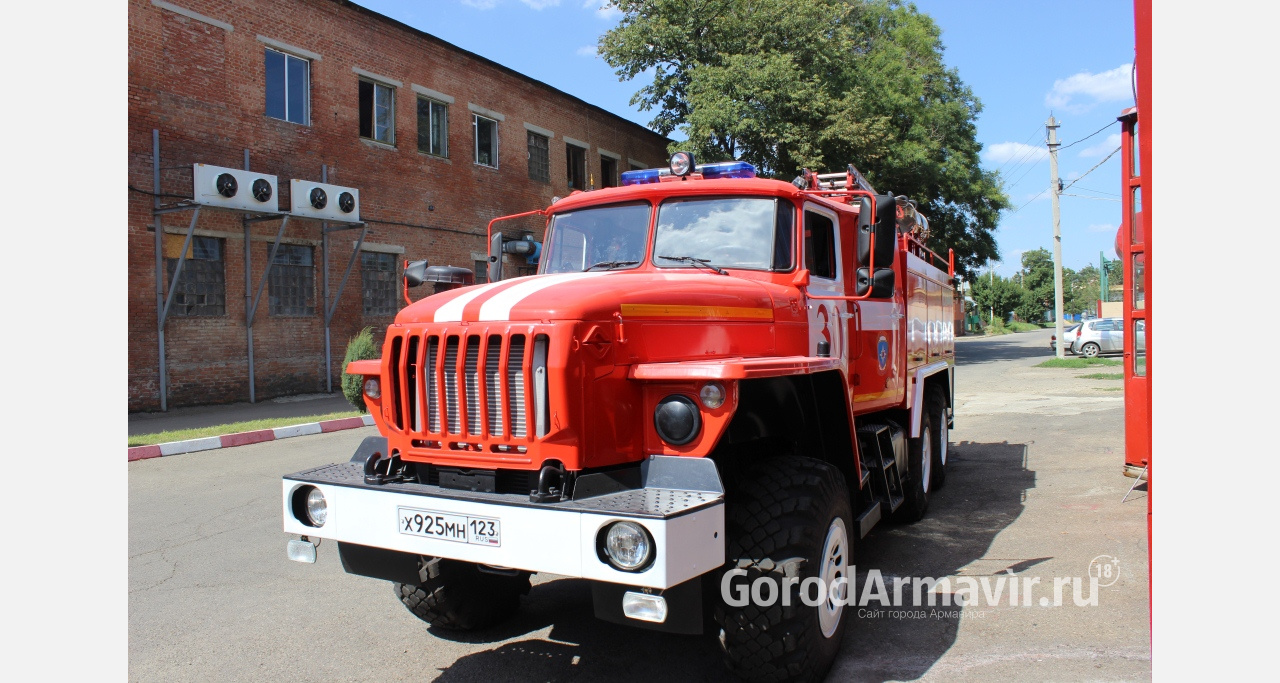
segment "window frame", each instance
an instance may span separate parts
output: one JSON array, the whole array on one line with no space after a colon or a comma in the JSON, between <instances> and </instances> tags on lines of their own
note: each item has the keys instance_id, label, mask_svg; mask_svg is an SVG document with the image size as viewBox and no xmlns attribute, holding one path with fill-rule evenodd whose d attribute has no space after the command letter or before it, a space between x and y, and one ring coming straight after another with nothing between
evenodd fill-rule
<instances>
[{"instance_id":1,"label":"window frame","mask_svg":"<svg viewBox=\"0 0 1280 683\"><path fill-rule=\"evenodd\" d=\"M167 291L172 292L173 304L168 316L187 318L207 318L226 317L226 240L222 238L196 235L192 239L191 249L192 255L185 259L181 276L175 280L172 271L176 269L177 257L164 256L166 277ZM197 262L214 262L220 264L220 277L218 283L221 287L221 312L189 312L187 308L196 308L198 305L186 303L188 280L194 274L193 265ZM202 241L206 241L217 245L218 259L200 258L196 256L201 248L197 246ZM182 239L181 235L171 235L177 239Z\"/></svg>"},{"instance_id":2,"label":"window frame","mask_svg":"<svg viewBox=\"0 0 1280 683\"><path fill-rule=\"evenodd\" d=\"M601 170L600 175L600 186L602 189L608 187L616 187L620 186L619 159L613 157L605 154L599 154L599 161ZM611 172L606 173L606 165L612 166Z\"/></svg>"},{"instance_id":3,"label":"window frame","mask_svg":"<svg viewBox=\"0 0 1280 683\"><path fill-rule=\"evenodd\" d=\"M527 151L529 166L529 178L534 181L548 184L551 182L550 159L550 137L532 130L527 130ZM543 145L540 149L544 154L544 175L535 175L535 170L534 147L533 142L535 137L542 140Z\"/></svg>"},{"instance_id":4,"label":"window frame","mask_svg":"<svg viewBox=\"0 0 1280 683\"><path fill-rule=\"evenodd\" d=\"M399 303L398 290L396 285L399 281L399 260L396 254L387 252L364 250L360 251L361 269L361 283L362 317L393 317L400 311ZM370 282L368 275L372 273L386 273L391 272L390 286L386 293L387 301L374 303L381 304L374 310L370 311ZM384 268L372 269L367 266L366 257L372 257L377 260L387 260L390 264L390 270Z\"/></svg>"},{"instance_id":5,"label":"window frame","mask_svg":"<svg viewBox=\"0 0 1280 683\"><path fill-rule=\"evenodd\" d=\"M264 116L272 119L309 127L311 123L311 89L310 85L312 69L312 60L286 51L268 46L264 46ZM266 53L274 52L283 56L284 60L284 117L280 118L272 115L267 111L266 100L269 95L267 91L266 74ZM294 121L289 118L289 59L297 60L305 65L304 81L305 81L304 109L302 121Z\"/></svg>"},{"instance_id":6,"label":"window frame","mask_svg":"<svg viewBox=\"0 0 1280 683\"><path fill-rule=\"evenodd\" d=\"M280 317L303 318L317 315L317 310L315 293L316 285L315 247L311 245L283 243L279 244L279 250L294 249L308 249L310 265L300 265L276 263L272 258L273 244L265 244L267 260L271 271L268 277L267 289L268 301L268 316L273 317ZM283 304L277 304L278 294L272 293L277 283L277 275L284 272L280 268L310 268L309 285L309 291L305 296L302 308L309 308L310 312L283 312L279 309L289 308ZM280 256L280 250L274 256Z\"/></svg>"},{"instance_id":7,"label":"window frame","mask_svg":"<svg viewBox=\"0 0 1280 683\"><path fill-rule=\"evenodd\" d=\"M495 169L499 168L499 141L498 120L472 111L473 121L473 162L477 165ZM480 160L480 119L492 123L492 136L490 148L493 164L487 164Z\"/></svg>"},{"instance_id":8,"label":"window frame","mask_svg":"<svg viewBox=\"0 0 1280 683\"><path fill-rule=\"evenodd\" d=\"M589 173L587 161L587 156L588 148L566 141L566 183L569 190L579 190L586 191L588 182ZM581 162L581 169L580 186L574 186L572 176L574 168L574 164L569 161L570 150L574 150L580 156Z\"/></svg>"},{"instance_id":9,"label":"window frame","mask_svg":"<svg viewBox=\"0 0 1280 683\"><path fill-rule=\"evenodd\" d=\"M358 134L361 139L392 147L396 146L396 106L397 102L396 87L376 79L363 76L357 76L358 83L368 83L373 87L372 96L370 102L371 109L369 113L370 133L368 137L362 131ZM377 138L377 121L376 117L378 88L382 88L388 91L390 96L388 135L389 140L381 140ZM359 119L360 112L359 96L357 106Z\"/></svg>"},{"instance_id":10,"label":"window frame","mask_svg":"<svg viewBox=\"0 0 1280 683\"><path fill-rule=\"evenodd\" d=\"M419 127L417 147L418 152L437 158L448 159L449 155L448 142L449 104L434 98L419 94L416 98L417 109L415 113ZM435 119L437 105L443 112L443 119L441 147L443 151L438 154L430 150L436 128L433 124ZM429 149L423 150L422 145L422 134L423 118L420 106L426 102L428 112L426 125L428 132L427 141Z\"/></svg>"},{"instance_id":11,"label":"window frame","mask_svg":"<svg viewBox=\"0 0 1280 683\"><path fill-rule=\"evenodd\" d=\"M839 232L839 217L832 212L823 209L814 204L807 203L801 208L800 221L800 241L802 252L801 256L803 267L809 271L811 277L832 282L841 281L841 260ZM804 235L809 228L807 216L811 213L824 219L831 223L830 241L830 259L829 264L832 268L832 275L828 276L819 274L810 266L811 240Z\"/></svg>"}]
</instances>

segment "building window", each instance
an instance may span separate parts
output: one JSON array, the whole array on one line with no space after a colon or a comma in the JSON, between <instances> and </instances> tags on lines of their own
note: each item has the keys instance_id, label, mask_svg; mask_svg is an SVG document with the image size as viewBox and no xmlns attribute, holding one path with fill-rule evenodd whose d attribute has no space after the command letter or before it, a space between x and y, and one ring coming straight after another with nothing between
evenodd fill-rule
<instances>
[{"instance_id":1,"label":"building window","mask_svg":"<svg viewBox=\"0 0 1280 683\"><path fill-rule=\"evenodd\" d=\"M566 144L567 164L567 178L569 189L586 190L585 149L571 144Z\"/></svg>"},{"instance_id":2,"label":"building window","mask_svg":"<svg viewBox=\"0 0 1280 683\"><path fill-rule=\"evenodd\" d=\"M295 316L314 315L314 280L313 249L308 246L280 244L273 259L268 282L269 314L277 316ZM269 259L273 245L264 245Z\"/></svg>"},{"instance_id":3,"label":"building window","mask_svg":"<svg viewBox=\"0 0 1280 683\"><path fill-rule=\"evenodd\" d=\"M309 61L270 48L265 49L266 115L270 117L304 125L309 124Z\"/></svg>"},{"instance_id":4,"label":"building window","mask_svg":"<svg viewBox=\"0 0 1280 683\"><path fill-rule=\"evenodd\" d=\"M484 260L475 260L473 264L473 268L475 276L475 280L476 284L488 283L488 262Z\"/></svg>"},{"instance_id":5,"label":"building window","mask_svg":"<svg viewBox=\"0 0 1280 683\"><path fill-rule=\"evenodd\" d=\"M528 131L528 153L529 177L540 182L550 182L549 159L549 138L543 135L530 131Z\"/></svg>"},{"instance_id":6,"label":"building window","mask_svg":"<svg viewBox=\"0 0 1280 683\"><path fill-rule=\"evenodd\" d=\"M223 254L223 240L206 237L193 237L180 278L174 283L173 278L181 253L184 237L176 235L164 235L167 275L173 292L173 303L169 314L173 316L225 316L225 272Z\"/></svg>"},{"instance_id":7,"label":"building window","mask_svg":"<svg viewBox=\"0 0 1280 683\"><path fill-rule=\"evenodd\" d=\"M473 125L475 133L475 163L497 168L498 150L497 121L478 115L473 115Z\"/></svg>"},{"instance_id":8,"label":"building window","mask_svg":"<svg viewBox=\"0 0 1280 683\"><path fill-rule=\"evenodd\" d=\"M420 97L417 101L418 135L418 151L427 154L447 158L448 106L442 102Z\"/></svg>"},{"instance_id":9,"label":"building window","mask_svg":"<svg viewBox=\"0 0 1280 683\"><path fill-rule=\"evenodd\" d=\"M394 88L367 80L359 80L359 136L388 144L394 144Z\"/></svg>"},{"instance_id":10,"label":"building window","mask_svg":"<svg viewBox=\"0 0 1280 683\"><path fill-rule=\"evenodd\" d=\"M646 167L640 164L634 163L629 163L630 170L645 170Z\"/></svg>"},{"instance_id":11,"label":"building window","mask_svg":"<svg viewBox=\"0 0 1280 683\"><path fill-rule=\"evenodd\" d=\"M361 252L363 312L365 316L392 316L398 312L397 288L397 267L395 255L387 253Z\"/></svg>"},{"instance_id":12,"label":"building window","mask_svg":"<svg viewBox=\"0 0 1280 683\"><path fill-rule=\"evenodd\" d=\"M603 155L600 157L601 175L601 187L616 187L618 183L617 178L617 161L612 158Z\"/></svg>"}]
</instances>

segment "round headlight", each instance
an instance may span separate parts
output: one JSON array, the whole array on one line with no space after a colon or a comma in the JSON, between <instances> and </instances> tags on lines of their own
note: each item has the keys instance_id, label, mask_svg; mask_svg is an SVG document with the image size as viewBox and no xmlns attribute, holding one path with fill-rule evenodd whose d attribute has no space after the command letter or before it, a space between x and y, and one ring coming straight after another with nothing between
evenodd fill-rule
<instances>
[{"instance_id":1,"label":"round headlight","mask_svg":"<svg viewBox=\"0 0 1280 683\"><path fill-rule=\"evenodd\" d=\"M368 377L363 384L363 390L366 396L375 400L380 398L380 385L378 379L374 377Z\"/></svg>"},{"instance_id":2,"label":"round headlight","mask_svg":"<svg viewBox=\"0 0 1280 683\"><path fill-rule=\"evenodd\" d=\"M726 395L725 391L722 385L713 382L704 385L700 391L699 397L704 407L714 410L720 407L724 403Z\"/></svg>"},{"instance_id":3,"label":"round headlight","mask_svg":"<svg viewBox=\"0 0 1280 683\"><path fill-rule=\"evenodd\" d=\"M670 157L670 171L673 175L680 176L684 176L690 174L696 167L693 154L689 152L677 152Z\"/></svg>"},{"instance_id":4,"label":"round headlight","mask_svg":"<svg viewBox=\"0 0 1280 683\"><path fill-rule=\"evenodd\" d=\"M323 526L327 518L327 503L322 492L317 488L313 488L308 494L306 500L306 513L312 526L319 527Z\"/></svg>"},{"instance_id":5,"label":"round headlight","mask_svg":"<svg viewBox=\"0 0 1280 683\"><path fill-rule=\"evenodd\" d=\"M679 446L691 442L697 435L700 428L700 409L694 401L686 396L677 394L666 397L659 402L654 415L655 427L660 438L669 444Z\"/></svg>"},{"instance_id":6,"label":"round headlight","mask_svg":"<svg viewBox=\"0 0 1280 683\"><path fill-rule=\"evenodd\" d=\"M605 558L613 566L619 570L633 572L647 567L653 555L653 542L647 531L637 523L626 521L618 521L609 526L606 531L603 546Z\"/></svg>"}]
</instances>

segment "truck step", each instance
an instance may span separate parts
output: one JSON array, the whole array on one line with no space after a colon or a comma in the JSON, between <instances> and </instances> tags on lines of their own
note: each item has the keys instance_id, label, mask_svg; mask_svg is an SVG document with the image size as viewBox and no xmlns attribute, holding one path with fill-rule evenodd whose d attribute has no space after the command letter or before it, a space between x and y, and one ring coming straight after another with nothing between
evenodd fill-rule
<instances>
[{"instance_id":1,"label":"truck step","mask_svg":"<svg viewBox=\"0 0 1280 683\"><path fill-rule=\"evenodd\" d=\"M869 532L882 518L882 504L878 501L873 501L862 513L858 515L856 522L859 529L860 537L865 537Z\"/></svg>"}]
</instances>

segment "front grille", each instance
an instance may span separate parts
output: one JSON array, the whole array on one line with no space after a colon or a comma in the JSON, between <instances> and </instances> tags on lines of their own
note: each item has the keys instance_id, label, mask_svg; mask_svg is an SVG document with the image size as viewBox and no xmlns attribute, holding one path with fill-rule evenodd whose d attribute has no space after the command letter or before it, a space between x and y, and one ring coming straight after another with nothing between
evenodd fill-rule
<instances>
[{"instance_id":1,"label":"front grille","mask_svg":"<svg viewBox=\"0 0 1280 683\"><path fill-rule=\"evenodd\" d=\"M473 444L475 438L525 439L529 437L529 423L537 424L536 435L543 436L547 433L548 413L546 366L548 339L546 335L534 335L531 353L527 335L444 335L427 333L407 335L391 339L391 365L395 374L388 380L389 398L393 398L392 423L399 431L418 436L440 436L441 445L447 448L460 441ZM527 394L530 387L534 388L534 397Z\"/></svg>"}]
</instances>

